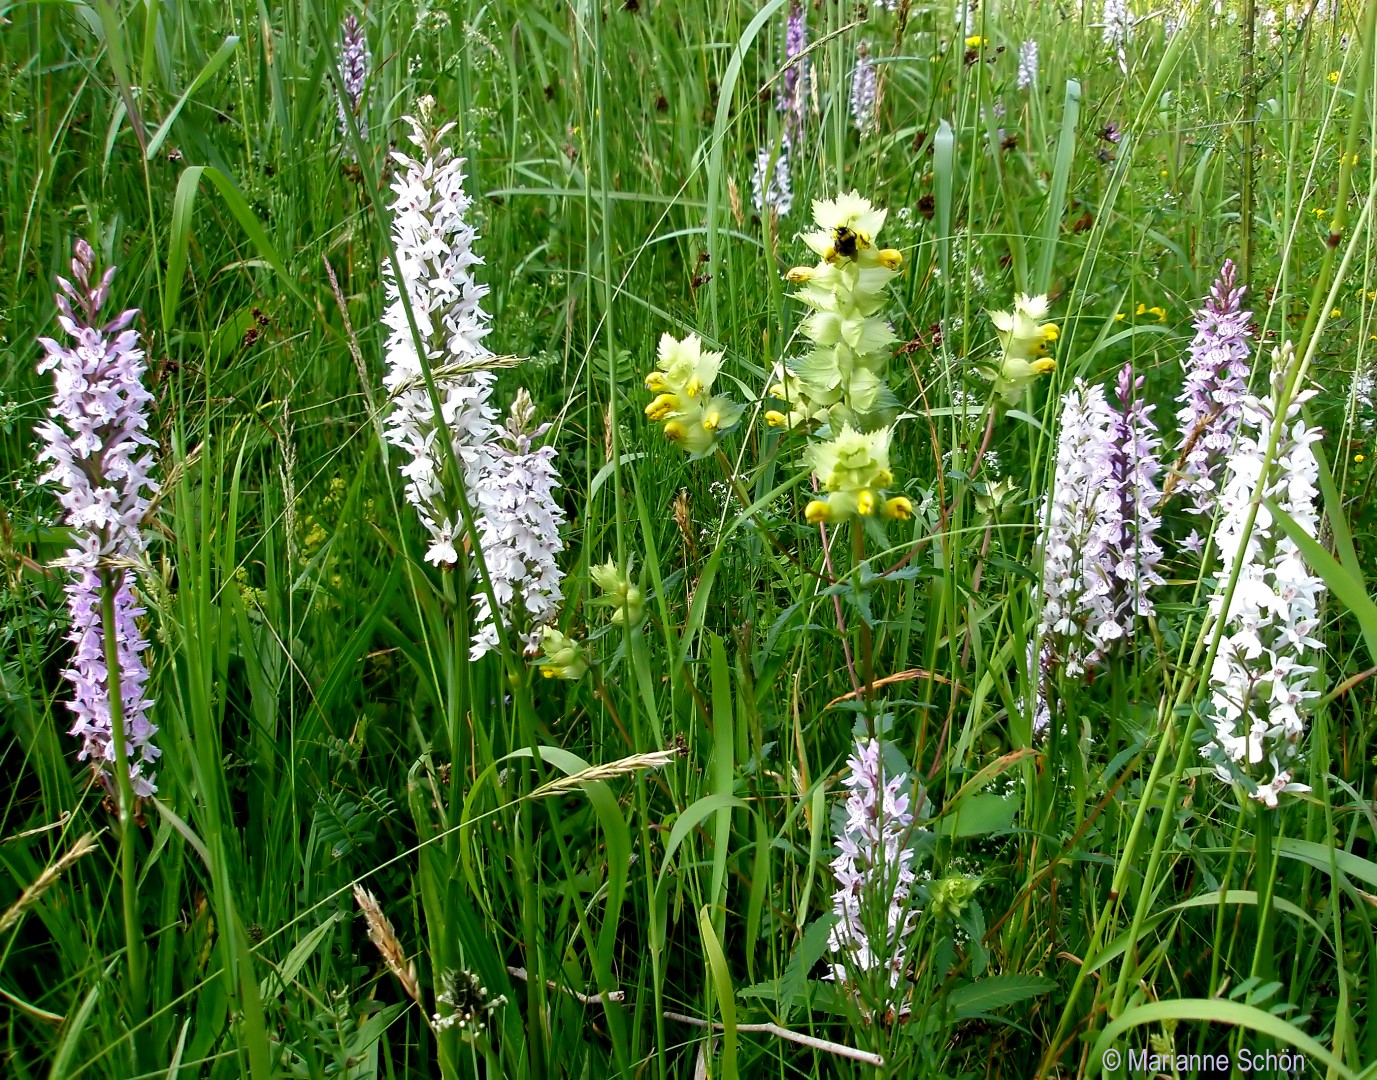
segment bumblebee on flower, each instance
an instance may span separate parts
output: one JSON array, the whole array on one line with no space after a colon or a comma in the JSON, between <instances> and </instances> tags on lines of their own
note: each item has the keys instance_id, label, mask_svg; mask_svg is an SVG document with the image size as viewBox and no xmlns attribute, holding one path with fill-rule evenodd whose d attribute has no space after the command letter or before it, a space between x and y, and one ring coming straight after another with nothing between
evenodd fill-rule
<instances>
[{"instance_id":1,"label":"bumblebee on flower","mask_svg":"<svg viewBox=\"0 0 1377 1080\"><path fill-rule=\"evenodd\" d=\"M645 379L646 389L658 395L644 408L647 418L662 425L662 431L666 438L680 445L695 458L711 452L716 446L719 434L734 427L741 418L743 407L726 396L709 394L723 358L723 353L703 350L701 340L693 333L681 341L666 333L661 336L656 367Z\"/></svg>"},{"instance_id":2,"label":"bumblebee on flower","mask_svg":"<svg viewBox=\"0 0 1377 1080\"><path fill-rule=\"evenodd\" d=\"M813 209L817 230L802 234L802 239L827 265L844 266L853 263L862 267L881 266L896 273L902 264L902 255L897 249L876 249L874 239L884 224L888 211L874 208L869 201L853 191L834 200L815 200Z\"/></svg>"},{"instance_id":3,"label":"bumblebee on flower","mask_svg":"<svg viewBox=\"0 0 1377 1080\"><path fill-rule=\"evenodd\" d=\"M816 229L801 237L820 260L815 266L794 267L786 279L800 288L793 296L812 310L801 324L802 335L814 345L812 351L777 373L767 393L789 405L787 409L774 408L765 413L767 423L792 430L815 424L870 429L885 423L897 403L886 387L885 372L897 336L880 313L886 302L886 288L903 264L899 250L877 247L877 237L887 215L854 191L832 200L816 200L813 207Z\"/></svg>"},{"instance_id":4,"label":"bumblebee on flower","mask_svg":"<svg viewBox=\"0 0 1377 1080\"><path fill-rule=\"evenodd\" d=\"M885 491L894 481L889 465L889 450L892 428L882 428L866 434L844 425L833 440L810 444L805 457L814 475L827 493L826 498L812 500L805 509L805 518L811 524L844 522L860 516L878 516L888 519L908 520L912 513L912 502L904 496L886 498Z\"/></svg>"}]
</instances>

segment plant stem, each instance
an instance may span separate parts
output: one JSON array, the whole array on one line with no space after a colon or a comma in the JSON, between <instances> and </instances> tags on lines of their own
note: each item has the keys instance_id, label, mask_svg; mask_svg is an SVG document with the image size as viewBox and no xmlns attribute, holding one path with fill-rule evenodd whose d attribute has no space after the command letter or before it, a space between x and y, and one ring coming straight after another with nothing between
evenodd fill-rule
<instances>
[{"instance_id":1,"label":"plant stem","mask_svg":"<svg viewBox=\"0 0 1377 1080\"><path fill-rule=\"evenodd\" d=\"M852 587L857 593L857 606L860 613L859 626L861 655L867 718L871 726L871 736L875 736L873 703L874 691L874 663L872 630L858 597L862 586L860 579L860 568L864 561L864 532L862 520L858 518L852 525L853 560L852 571Z\"/></svg>"},{"instance_id":2,"label":"plant stem","mask_svg":"<svg viewBox=\"0 0 1377 1080\"><path fill-rule=\"evenodd\" d=\"M1278 811L1259 805L1257 809L1258 823L1256 835L1255 873L1258 895L1258 931L1251 971L1252 976L1264 982L1275 976L1275 966L1273 952L1274 900L1277 871L1276 836Z\"/></svg>"},{"instance_id":3,"label":"plant stem","mask_svg":"<svg viewBox=\"0 0 1377 1080\"><path fill-rule=\"evenodd\" d=\"M1257 110L1254 53L1256 21L1256 0L1244 0L1242 33L1243 91L1242 170L1240 200L1240 278L1245 285L1249 283L1252 266L1252 222L1254 198L1254 163L1255 115Z\"/></svg>"},{"instance_id":4,"label":"plant stem","mask_svg":"<svg viewBox=\"0 0 1377 1080\"><path fill-rule=\"evenodd\" d=\"M141 1023L146 1012L143 938L138 910L134 812L135 795L130 777L128 741L123 710L121 675L115 613L116 573L104 568L100 571L101 587L101 613L111 728L115 751L115 782L118 811L121 884L128 970L128 998L131 1053L136 1071L141 1071L140 1041L132 1030Z\"/></svg>"}]
</instances>

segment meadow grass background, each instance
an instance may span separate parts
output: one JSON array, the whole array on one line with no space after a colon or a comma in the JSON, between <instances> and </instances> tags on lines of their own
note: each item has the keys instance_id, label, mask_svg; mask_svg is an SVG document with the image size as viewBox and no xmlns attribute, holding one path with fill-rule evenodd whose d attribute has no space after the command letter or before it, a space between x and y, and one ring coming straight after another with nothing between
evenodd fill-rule
<instances>
[{"instance_id":1,"label":"meadow grass background","mask_svg":"<svg viewBox=\"0 0 1377 1080\"><path fill-rule=\"evenodd\" d=\"M0 7L0 381L0 562L0 909L89 832L97 840L0 939L0 1070L10 1076L1077 1076L1097 1073L1103 1047L1300 1048L1315 1075L1366 1076L1377 1063L1373 668L1377 618L1362 581L1373 569L1371 356L1376 325L1373 12L1359 3L1302 16L1258 2L1251 58L1242 5L1202 5L1174 37L1145 5L1121 70L1090 7L1037 3L981 7L973 53L950 6L810 4L812 87L807 137L793 149L794 210L777 222L752 211L749 179L758 147L776 145L785 4L683 2L98 2ZM1202 617L1213 578L1172 562L1154 625L1088 687L1061 687L1065 730L1034 740L1026 662L1039 509L1049 478L1059 392L1133 362L1168 432L1192 315L1225 257L1240 261L1260 328L1256 389L1273 343L1315 344L1313 420L1325 428L1327 545L1337 558L1302 780L1259 855L1257 816L1180 741L1200 689ZM500 376L500 403L527 386L558 450L568 516L564 628L588 637L599 664L580 682L508 677L496 658L468 663L469 585L420 562L425 543L380 432L387 150L427 93L467 158L494 351L528 358ZM160 786L134 831L143 976L131 978L115 819L68 738L58 504L37 481L35 426L50 394L34 336L53 332L53 286L79 236L118 269L112 306L142 308L162 487L145 582ZM695 331L728 354L724 372L751 413L802 318L781 275L804 258L808 200L855 188L891 211L885 237L907 260L888 313L906 345L891 369L904 408L895 473L919 512L865 552L879 580L827 589L795 453L757 424L723 442L737 486L712 459L691 463L641 416L657 336ZM821 977L840 774L862 716L844 654L868 623L885 727L926 787L931 877L979 876L969 903L921 918L908 1016L871 1016ZM993 350L985 310L1022 291L1052 294L1059 368L996 425L991 454L968 476L989 393L970 364ZM363 21L375 62L365 99L370 137L350 161L336 118L338 26L348 11ZM505 1000L480 1039L434 1034L426 1022L442 972L464 969ZM632 557L645 569L650 617L632 632L587 605L590 565ZM411 1002L369 941L351 889L373 892L415 967L425 1010ZM879 62L881 97L876 127L858 136L846 108L858 42ZM669 766L539 791L564 772L678 746L687 752ZM880 1069L739 1026L770 1022L884 1057ZM1041 44L1037 87L1015 90L1018 45ZM977 499L1006 477L1013 492L994 515ZM722 1024L713 1037L666 1011Z\"/></svg>"}]
</instances>

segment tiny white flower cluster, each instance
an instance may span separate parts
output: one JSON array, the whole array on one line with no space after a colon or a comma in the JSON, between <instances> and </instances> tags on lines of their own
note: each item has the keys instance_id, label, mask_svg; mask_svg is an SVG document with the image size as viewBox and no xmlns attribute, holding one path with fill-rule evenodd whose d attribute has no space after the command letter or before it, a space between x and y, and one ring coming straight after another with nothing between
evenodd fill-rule
<instances>
[{"instance_id":1,"label":"tiny white flower cluster","mask_svg":"<svg viewBox=\"0 0 1377 1080\"><path fill-rule=\"evenodd\" d=\"M853 982L871 971L886 970L890 987L897 986L907 963L906 941L915 927L919 913L910 892L915 882L914 853L909 844L915 820L906 790L911 780L905 771L885 776L881 743L873 738L858 742L848 763L850 774L844 782L851 791L845 805L846 823L844 832L837 839L838 856L830 863L839 889L834 894L834 911L839 919L829 935L829 948L839 958L830 965L833 979ZM871 935L882 924L887 928L884 940Z\"/></svg>"},{"instance_id":2,"label":"tiny white flower cluster","mask_svg":"<svg viewBox=\"0 0 1377 1080\"><path fill-rule=\"evenodd\" d=\"M1128 10L1127 0L1104 0L1102 15L1102 39L1105 46L1115 52L1121 69L1126 70L1127 66L1126 47L1132 36L1133 20Z\"/></svg>"},{"instance_id":3,"label":"tiny white flower cluster","mask_svg":"<svg viewBox=\"0 0 1377 1080\"><path fill-rule=\"evenodd\" d=\"M963 36L970 36L976 33L979 21L978 8L979 0L957 0L955 11L955 17L956 25L962 28Z\"/></svg>"},{"instance_id":4,"label":"tiny white flower cluster","mask_svg":"<svg viewBox=\"0 0 1377 1080\"><path fill-rule=\"evenodd\" d=\"M446 1012L437 1011L431 1019L437 1033L456 1027L467 1042L485 1033L489 1025L491 1014L508 1002L504 994L490 998L488 989L474 972L465 970L445 972L440 978L441 988L436 995L437 1004L445 1006Z\"/></svg>"},{"instance_id":5,"label":"tiny white flower cluster","mask_svg":"<svg viewBox=\"0 0 1377 1080\"><path fill-rule=\"evenodd\" d=\"M1053 491L1047 511L1047 532L1041 593L1040 636L1055 638L1068 677L1083 674L1091 656L1101 655L1124 631L1115 619L1109 580L1103 568L1109 551L1104 523L1119 515L1114 496L1110 433L1114 418L1101 385L1087 387L1080 379L1063 398Z\"/></svg>"},{"instance_id":6,"label":"tiny white flower cluster","mask_svg":"<svg viewBox=\"0 0 1377 1080\"><path fill-rule=\"evenodd\" d=\"M875 63L870 57L866 47L863 42L859 47L856 64L853 73L850 96L850 107L854 126L858 132L864 133L874 120L876 107L878 84L878 73Z\"/></svg>"},{"instance_id":7,"label":"tiny white flower cluster","mask_svg":"<svg viewBox=\"0 0 1377 1080\"><path fill-rule=\"evenodd\" d=\"M752 176L753 205L758 214L770 212L779 217L784 217L791 211L793 198L788 148L786 144L781 149L771 169L771 150L763 146L758 152Z\"/></svg>"},{"instance_id":8,"label":"tiny white flower cluster","mask_svg":"<svg viewBox=\"0 0 1377 1080\"><path fill-rule=\"evenodd\" d=\"M1244 285L1238 284L1233 260L1226 260L1208 298L1195 313L1195 334L1187 355L1177 417L1184 459L1182 492L1188 501L1187 511L1207 521L1215 515L1217 488L1222 465L1232 446L1248 381L1252 331L1252 312L1243 308ZM1188 551L1200 552L1205 542L1196 529L1183 542Z\"/></svg>"},{"instance_id":9,"label":"tiny white flower cluster","mask_svg":"<svg viewBox=\"0 0 1377 1080\"><path fill-rule=\"evenodd\" d=\"M562 596L562 573L555 558L563 548L559 530L567 518L553 495L561 480L554 464L555 448L547 445L532 449L532 441L547 432L549 424L531 431L535 408L527 391L519 390L502 437L489 447L490 458L474 509L479 518L480 543L495 597L503 613L503 624L510 626L518 621L517 601L531 631L526 652L534 652L538 646L540 628L555 619ZM476 660L498 646L498 636L486 594L479 590L474 596L478 629L471 642L471 659Z\"/></svg>"},{"instance_id":10,"label":"tiny white flower cluster","mask_svg":"<svg viewBox=\"0 0 1377 1080\"><path fill-rule=\"evenodd\" d=\"M1018 90L1024 90L1035 88L1038 77L1039 56L1038 43L1034 40L1026 40L1020 45L1016 85Z\"/></svg>"},{"instance_id":11,"label":"tiny white flower cluster","mask_svg":"<svg viewBox=\"0 0 1377 1080\"><path fill-rule=\"evenodd\" d=\"M1235 781L1240 771L1256 786L1252 796L1271 808L1277 805L1279 793L1308 789L1292 781L1292 768L1305 726L1303 711L1319 693L1308 686L1314 667L1303 662L1307 650L1324 648L1317 636L1323 582L1309 570L1296 543L1287 536L1265 505L1258 505L1254 526L1244 543L1244 527L1254 498L1270 498L1310 536L1318 535L1317 483L1320 470L1310 446L1323 436L1301 419L1300 408L1315 392L1299 393L1289 405L1275 459L1264 473L1263 464L1278 404L1249 394L1243 398L1235 448L1220 498L1221 521L1215 534L1221 557L1219 586L1210 603L1212 617L1225 620L1224 630L1210 676L1215 744L1203 749L1207 757L1223 754L1215 763L1221 780ZM1228 609L1224 610L1224 594L1235 563L1241 560L1241 569ZM1275 355L1278 370L1288 365L1288 345Z\"/></svg>"}]
</instances>

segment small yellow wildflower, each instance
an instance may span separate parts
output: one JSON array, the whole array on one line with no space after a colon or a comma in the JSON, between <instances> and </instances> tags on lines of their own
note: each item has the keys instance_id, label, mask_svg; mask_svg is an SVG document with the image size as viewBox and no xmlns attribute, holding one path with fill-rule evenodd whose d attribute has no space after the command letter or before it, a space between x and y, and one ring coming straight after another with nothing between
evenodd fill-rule
<instances>
[{"instance_id":1,"label":"small yellow wildflower","mask_svg":"<svg viewBox=\"0 0 1377 1080\"><path fill-rule=\"evenodd\" d=\"M805 509L805 519L811 524L847 521L859 516L879 515L891 519L906 520L912 513L912 503L902 496L885 498L884 489L894 482L889 465L890 427L863 434L844 424L842 429L831 441L812 444L806 454L814 475L826 490L826 497L812 500Z\"/></svg>"},{"instance_id":2,"label":"small yellow wildflower","mask_svg":"<svg viewBox=\"0 0 1377 1080\"><path fill-rule=\"evenodd\" d=\"M1341 318L1343 313L1341 308L1337 308L1332 309L1330 313L1330 318Z\"/></svg>"},{"instance_id":3,"label":"small yellow wildflower","mask_svg":"<svg viewBox=\"0 0 1377 1080\"><path fill-rule=\"evenodd\" d=\"M1147 309L1147 313L1155 315L1159 322L1165 321L1166 315L1165 309L1159 306L1154 306Z\"/></svg>"},{"instance_id":4,"label":"small yellow wildflower","mask_svg":"<svg viewBox=\"0 0 1377 1080\"><path fill-rule=\"evenodd\" d=\"M1327 78L1331 84L1336 84L1339 80L1340 75L1339 71L1335 70L1328 73Z\"/></svg>"},{"instance_id":5,"label":"small yellow wildflower","mask_svg":"<svg viewBox=\"0 0 1377 1080\"><path fill-rule=\"evenodd\" d=\"M600 591L600 596L590 602L594 605L613 609L611 624L621 626L628 618L633 627L640 623L644 615L644 593L638 583L632 581L630 564L625 573L613 560L590 568L590 576Z\"/></svg>"},{"instance_id":6,"label":"small yellow wildflower","mask_svg":"<svg viewBox=\"0 0 1377 1080\"><path fill-rule=\"evenodd\" d=\"M1361 463L1365 461L1365 455L1361 453L1358 453L1354 455L1353 461L1357 463Z\"/></svg>"},{"instance_id":7,"label":"small yellow wildflower","mask_svg":"<svg viewBox=\"0 0 1377 1080\"><path fill-rule=\"evenodd\" d=\"M699 337L691 334L682 342L665 333L660 339L657 366L645 378L646 389L658 395L644 408L646 418L661 424L664 436L697 458L715 447L718 433L728 430L740 420L743 408L726 397L708 395L721 367L722 353L704 350Z\"/></svg>"},{"instance_id":8,"label":"small yellow wildflower","mask_svg":"<svg viewBox=\"0 0 1377 1080\"><path fill-rule=\"evenodd\" d=\"M578 680L588 670L581 645L552 626L542 627L541 652L538 663L541 674L548 679Z\"/></svg>"},{"instance_id":9,"label":"small yellow wildflower","mask_svg":"<svg viewBox=\"0 0 1377 1080\"><path fill-rule=\"evenodd\" d=\"M1058 339L1059 329L1055 323L1041 323L1049 309L1047 297L1020 294L1015 298L1014 312L988 311L989 316L1006 355L1012 358L1030 360L1045 354L1049 343Z\"/></svg>"},{"instance_id":10,"label":"small yellow wildflower","mask_svg":"<svg viewBox=\"0 0 1377 1080\"><path fill-rule=\"evenodd\" d=\"M965 40L965 46L968 48L978 48L983 47L986 43L986 39L979 35L970 35Z\"/></svg>"}]
</instances>

